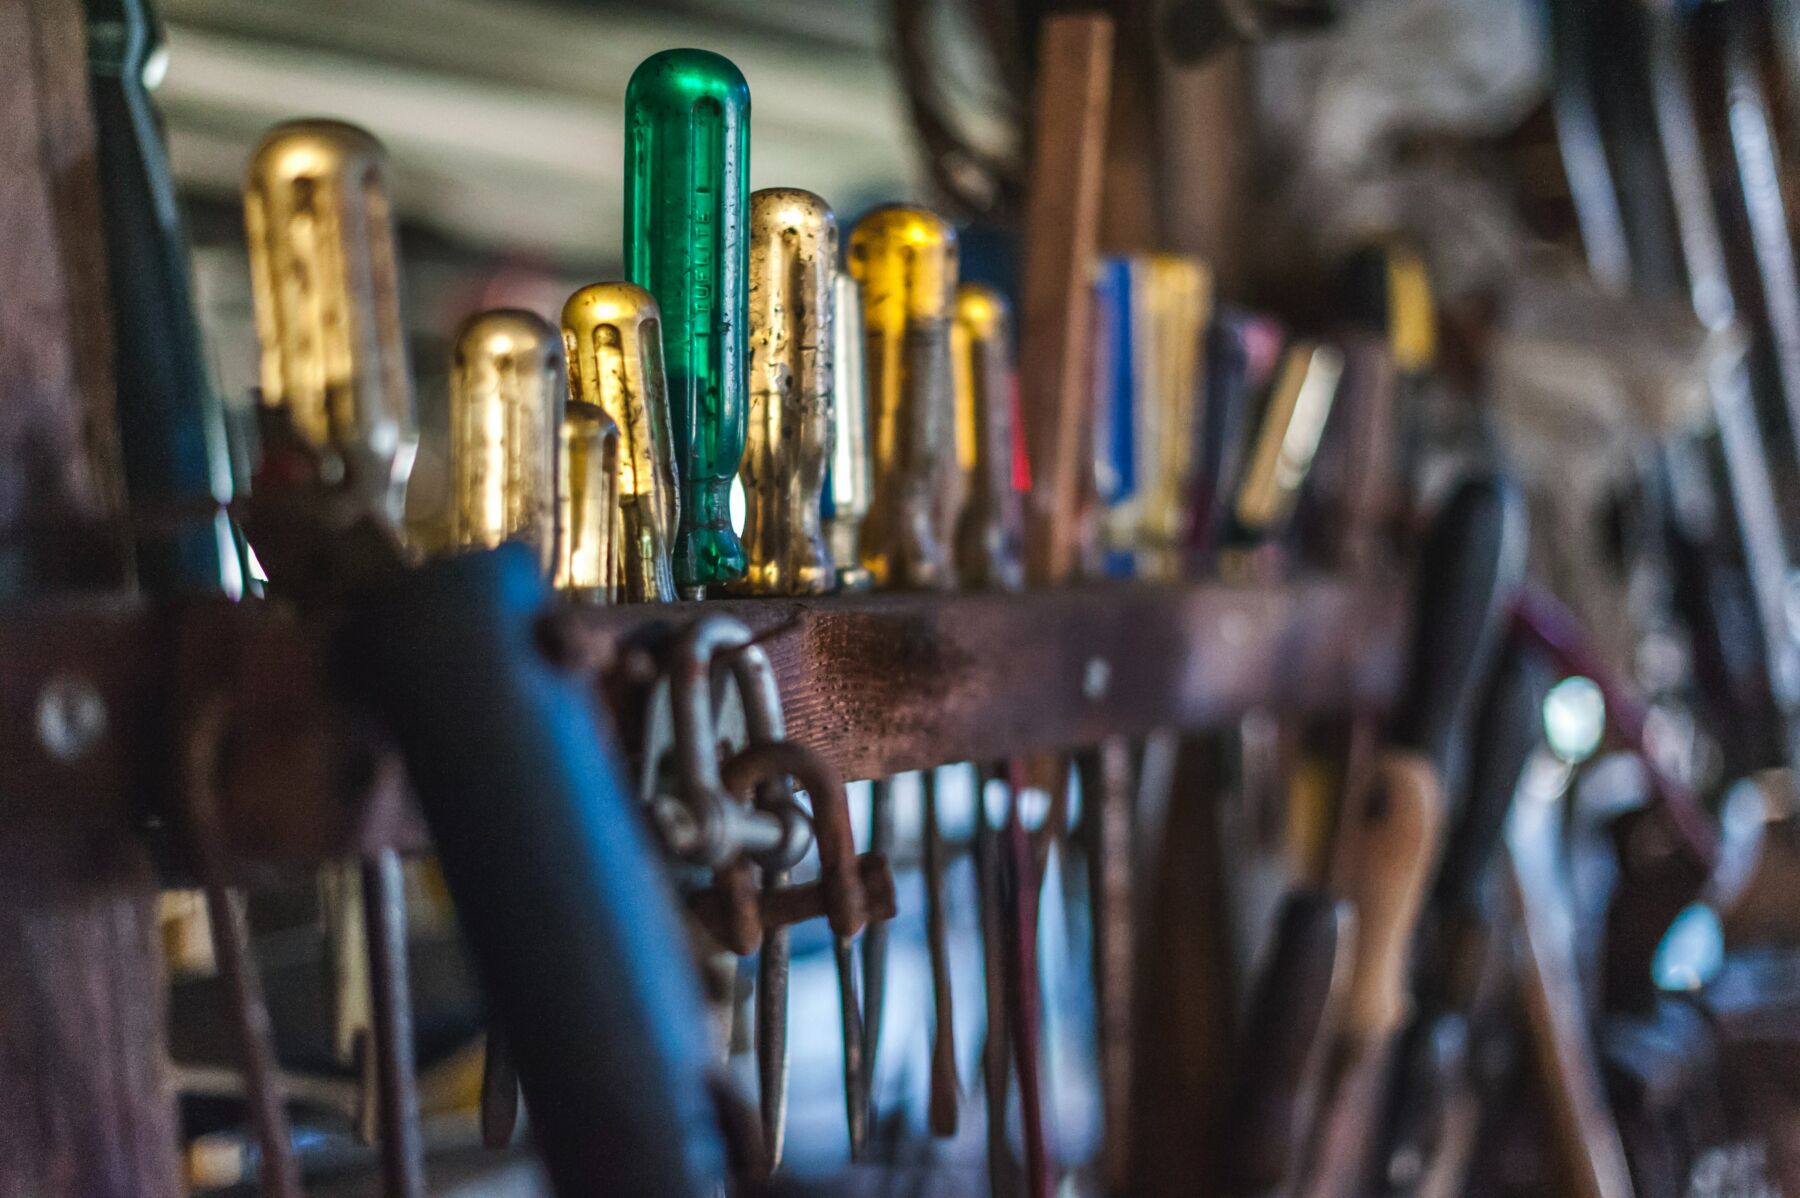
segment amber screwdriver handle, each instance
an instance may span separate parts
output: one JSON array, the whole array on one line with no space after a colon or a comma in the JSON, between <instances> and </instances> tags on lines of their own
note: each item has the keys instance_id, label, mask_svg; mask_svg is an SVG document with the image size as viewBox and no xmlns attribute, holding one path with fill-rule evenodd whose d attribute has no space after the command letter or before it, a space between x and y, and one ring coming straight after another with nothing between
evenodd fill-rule
<instances>
[{"instance_id":1,"label":"amber screwdriver handle","mask_svg":"<svg viewBox=\"0 0 1800 1198\"><path fill-rule=\"evenodd\" d=\"M619 514L616 592L626 602L672 601L676 596L671 553L677 533L680 505L662 348L662 319L657 303L647 290L627 282L600 282L579 289L566 301L561 316L562 334L569 363L571 401L578 416L603 411L617 429L615 491ZM571 452L583 456L592 421L578 422L571 430ZM591 488L591 480L579 480L580 487Z\"/></svg>"},{"instance_id":2,"label":"amber screwdriver handle","mask_svg":"<svg viewBox=\"0 0 1800 1198\"><path fill-rule=\"evenodd\" d=\"M898 589L946 589L954 583L949 551L939 535L939 471L951 468L954 411L950 334L958 261L956 236L946 220L925 209L893 205L876 209L859 221L850 238L849 270L860 286L863 311L873 472L873 498L861 531L861 558L876 587Z\"/></svg>"},{"instance_id":3,"label":"amber screwdriver handle","mask_svg":"<svg viewBox=\"0 0 1800 1198\"><path fill-rule=\"evenodd\" d=\"M557 449L567 388L562 340L555 329L533 312L510 309L481 311L463 324L454 342L450 380L450 538L455 546L493 547L507 540L521 540L536 552L547 578L555 549L557 513Z\"/></svg>"},{"instance_id":4,"label":"amber screwdriver handle","mask_svg":"<svg viewBox=\"0 0 1800 1198\"><path fill-rule=\"evenodd\" d=\"M1410 1006L1407 967L1411 943L1435 864L1442 820L1443 796L1436 769L1421 753L1392 750L1378 761L1373 791L1360 819L1348 833L1355 838L1354 858L1346 880L1346 892L1356 911L1358 927L1342 1030L1352 1037L1370 1039L1396 1032L1408 1018Z\"/></svg>"},{"instance_id":5,"label":"amber screwdriver handle","mask_svg":"<svg viewBox=\"0 0 1800 1198\"><path fill-rule=\"evenodd\" d=\"M755 191L750 204L749 328L750 374L746 445L739 473L744 492L746 572L732 589L751 594L817 594L831 590L836 579L821 527L821 498L827 455L833 443L833 286L838 237L835 217L827 204L815 194L791 187Z\"/></svg>"}]
</instances>

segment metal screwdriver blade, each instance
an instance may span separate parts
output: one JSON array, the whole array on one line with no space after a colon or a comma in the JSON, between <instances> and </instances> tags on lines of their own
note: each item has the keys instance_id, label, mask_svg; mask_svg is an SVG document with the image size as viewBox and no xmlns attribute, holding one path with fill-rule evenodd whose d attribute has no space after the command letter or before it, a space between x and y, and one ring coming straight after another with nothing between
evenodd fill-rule
<instances>
[{"instance_id":1,"label":"metal screwdriver blade","mask_svg":"<svg viewBox=\"0 0 1800 1198\"><path fill-rule=\"evenodd\" d=\"M758 191L751 196L749 294L750 381L746 446L739 472L747 502L744 535L746 574L735 587L751 594L812 594L830 591L835 579L821 527L821 492L827 455L833 440L833 282L838 240L835 216L822 198L801 189L777 188Z\"/></svg>"},{"instance_id":2,"label":"metal screwdriver blade","mask_svg":"<svg viewBox=\"0 0 1800 1198\"><path fill-rule=\"evenodd\" d=\"M840 270L833 279L833 374L831 395L834 435L821 505L828 542L840 590L855 591L869 587L871 579L861 563L859 546L861 527L871 504L872 482L867 431L867 394L864 349L864 330L860 292L854 279Z\"/></svg>"},{"instance_id":3,"label":"metal screwdriver blade","mask_svg":"<svg viewBox=\"0 0 1800 1198\"><path fill-rule=\"evenodd\" d=\"M256 321L261 351L262 403L285 411L299 437L342 467L345 484L367 498L371 510L397 526L417 441L412 389L400 312L397 250L383 147L360 128L333 121L311 120L279 125L266 136L252 156L245 189L245 211Z\"/></svg>"},{"instance_id":4,"label":"metal screwdriver blade","mask_svg":"<svg viewBox=\"0 0 1800 1198\"><path fill-rule=\"evenodd\" d=\"M449 396L451 478L450 533L455 545L492 547L508 540L520 540L536 550L546 576L550 573L555 545L558 446L567 387L563 341L554 328L534 313L514 309L480 312L464 323L454 341Z\"/></svg>"},{"instance_id":5,"label":"metal screwdriver blade","mask_svg":"<svg viewBox=\"0 0 1800 1198\"><path fill-rule=\"evenodd\" d=\"M945 589L955 584L949 554L939 534L940 471L954 470L954 406L950 343L951 314L959 264L955 233L944 219L925 209L896 205L877 208L859 221L850 238L849 269L861 288L872 442L873 496L860 538L861 558L876 586L900 589Z\"/></svg>"},{"instance_id":6,"label":"metal screwdriver blade","mask_svg":"<svg viewBox=\"0 0 1800 1198\"><path fill-rule=\"evenodd\" d=\"M976 590L1016 590L1023 584L1022 503L1014 484L1016 380L1011 349L1011 313L1006 300L997 290L982 284L962 283L956 291L954 323L952 332L958 454L969 480L968 496L956 529L955 562L960 583Z\"/></svg>"},{"instance_id":7,"label":"metal screwdriver blade","mask_svg":"<svg viewBox=\"0 0 1800 1198\"><path fill-rule=\"evenodd\" d=\"M616 491L620 514L617 596L625 602L672 601L676 596L670 549L677 535L681 502L678 489L662 350L662 320L656 301L647 290L627 282L603 282L584 287L572 295L562 310L562 328L569 365L571 399L607 413L618 430Z\"/></svg>"},{"instance_id":8,"label":"metal screwdriver blade","mask_svg":"<svg viewBox=\"0 0 1800 1198\"><path fill-rule=\"evenodd\" d=\"M616 423L596 405L571 401L566 407L561 434L558 536L553 581L557 589L586 602L608 603L616 601L621 520L618 493L619 434Z\"/></svg>"},{"instance_id":9,"label":"metal screwdriver blade","mask_svg":"<svg viewBox=\"0 0 1800 1198\"><path fill-rule=\"evenodd\" d=\"M676 460L682 493L673 563L676 585L685 593L732 581L744 573L744 552L730 522L729 492L744 450L747 259L746 214L750 97L743 76L728 59L702 50L675 49L651 56L635 70L626 93L626 269L629 279L654 295L664 315L663 332Z\"/></svg>"}]
</instances>

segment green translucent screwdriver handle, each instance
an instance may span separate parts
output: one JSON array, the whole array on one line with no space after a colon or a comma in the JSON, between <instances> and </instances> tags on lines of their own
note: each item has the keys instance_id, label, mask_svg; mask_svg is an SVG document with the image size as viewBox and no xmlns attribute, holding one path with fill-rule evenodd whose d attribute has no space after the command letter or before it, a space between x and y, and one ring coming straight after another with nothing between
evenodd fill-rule
<instances>
[{"instance_id":1,"label":"green translucent screwdriver handle","mask_svg":"<svg viewBox=\"0 0 1800 1198\"><path fill-rule=\"evenodd\" d=\"M729 494L745 445L748 239L746 235L749 93L744 77L728 59L706 51L675 48L647 58L634 73L627 90L626 209L626 269L629 280L651 292L661 308L669 400L681 495L673 569L684 594L732 581L745 572L745 553L729 521Z\"/></svg>"}]
</instances>

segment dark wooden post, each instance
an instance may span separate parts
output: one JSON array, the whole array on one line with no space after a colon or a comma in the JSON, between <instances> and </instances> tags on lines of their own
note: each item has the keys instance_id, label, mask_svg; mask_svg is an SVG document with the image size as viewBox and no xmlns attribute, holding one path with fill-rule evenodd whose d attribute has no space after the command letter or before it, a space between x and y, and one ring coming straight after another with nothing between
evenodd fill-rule
<instances>
[{"instance_id":1,"label":"dark wooden post","mask_svg":"<svg viewBox=\"0 0 1800 1198\"><path fill-rule=\"evenodd\" d=\"M59 592L119 587L126 575L112 390L110 338L83 22L79 0L0 0L0 608ZM165 1035L165 990L156 942L155 889L144 849L121 832L46 831L15 820L0 839L0 1195L171 1197L182 1192ZM77 759L108 733L98 694L72 675L47 688L38 700L38 734L60 756ZM0 779L0 806L16 812L45 796L6 795Z\"/></svg>"}]
</instances>

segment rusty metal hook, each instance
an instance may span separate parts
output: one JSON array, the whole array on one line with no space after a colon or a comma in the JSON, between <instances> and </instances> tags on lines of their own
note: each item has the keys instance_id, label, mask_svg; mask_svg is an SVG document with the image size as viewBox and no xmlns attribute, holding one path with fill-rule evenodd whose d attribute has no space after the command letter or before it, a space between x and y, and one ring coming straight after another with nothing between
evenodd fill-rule
<instances>
[{"instance_id":1,"label":"rusty metal hook","mask_svg":"<svg viewBox=\"0 0 1800 1198\"><path fill-rule=\"evenodd\" d=\"M865 1153L868 1130L868 1094L863 1053L863 1016L858 994L851 941L875 917L886 919L893 914L892 876L883 857L857 857L844 784L834 768L818 754L790 740L754 744L726 763L723 778L734 793L773 773L793 778L811 796L813 825L820 856L820 884L825 915L834 932L834 958L838 976L843 1043L846 1114L852 1160L860 1160Z\"/></svg>"}]
</instances>

